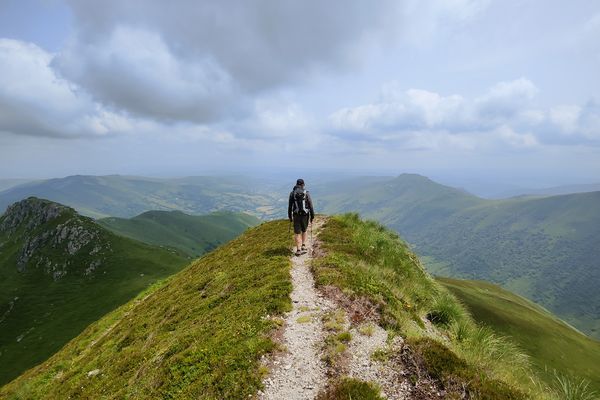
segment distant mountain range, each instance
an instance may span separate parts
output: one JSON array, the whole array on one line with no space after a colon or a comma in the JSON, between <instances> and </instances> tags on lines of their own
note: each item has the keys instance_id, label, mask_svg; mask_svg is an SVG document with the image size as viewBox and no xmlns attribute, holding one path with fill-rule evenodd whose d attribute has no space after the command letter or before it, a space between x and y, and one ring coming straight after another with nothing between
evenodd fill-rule
<instances>
[{"instance_id":1,"label":"distant mountain range","mask_svg":"<svg viewBox=\"0 0 600 400\"><path fill-rule=\"evenodd\" d=\"M555 192L594 189L593 185L578 185L549 189L544 193L507 199L489 200L472 195L466 191L439 184L419 175L405 174L398 177L360 177L345 179L310 180L309 185L317 212L333 213L354 211L383 223L399 232L427 262L429 269L436 274L473 279L489 280L535 301L551 310L581 330L596 337L600 337L600 296L595 288L600 281L600 269L597 261L600 257L600 192L593 192L551 196ZM0 192L0 209L29 195L44 196L74 207L81 213L99 218L113 217L130 218L150 210L182 211L189 214L201 214L217 211L242 211L263 219L285 217L290 186L281 182L240 177L195 177L176 179L160 179L118 176L75 176L29 183ZM151 221L141 216L129 223L117 220L100 222L126 236L151 241L149 236L165 237L166 232L152 233ZM180 243L179 249L191 254L210 243L187 245L178 232L169 245Z\"/></svg>"},{"instance_id":2,"label":"distant mountain range","mask_svg":"<svg viewBox=\"0 0 600 400\"><path fill-rule=\"evenodd\" d=\"M333 213L353 211L377 220L396 230L413 245L418 253L424 256L430 270L436 274L463 278L488 280L529 298L548 308L578 328L593 336L600 337L600 293L597 289L600 275L600 192L585 193L538 198L517 198L501 200L485 200L457 189L438 184L423 176L406 174L396 178L343 182L318 189L314 196L326 213Z\"/></svg>"},{"instance_id":3,"label":"distant mountain range","mask_svg":"<svg viewBox=\"0 0 600 400\"><path fill-rule=\"evenodd\" d=\"M231 239L259 221L254 217L232 213L215 214L203 217L191 217L179 212L150 212L130 220L108 219L99 224L90 218L79 215L73 209L54 202L35 198L29 198L11 205L0 219L0 386L29 368L44 360L81 332L86 326L138 294L152 284L177 272L194 257ZM153 244L147 244L123 236L135 237ZM192 242L192 236L196 237L198 244Z\"/></svg>"},{"instance_id":4,"label":"distant mountain range","mask_svg":"<svg viewBox=\"0 0 600 400\"><path fill-rule=\"evenodd\" d=\"M595 184L586 184L566 185L553 187L533 189L529 188L518 188L497 193L492 197L497 198L506 198L522 196L550 196L591 192L600 191L600 182Z\"/></svg>"},{"instance_id":5,"label":"distant mountain range","mask_svg":"<svg viewBox=\"0 0 600 400\"><path fill-rule=\"evenodd\" d=\"M279 200L284 202L283 196L276 198L269 182L240 177L194 177L174 179L162 179L120 176L78 176L32 182L12 187L0 193L0 213L4 211L8 205L31 196L49 199L74 208L81 214L95 218L112 217L130 218L149 210L176 210L192 214L203 214L223 210L249 213L258 217L267 218L276 214L279 210L276 206Z\"/></svg>"}]
</instances>

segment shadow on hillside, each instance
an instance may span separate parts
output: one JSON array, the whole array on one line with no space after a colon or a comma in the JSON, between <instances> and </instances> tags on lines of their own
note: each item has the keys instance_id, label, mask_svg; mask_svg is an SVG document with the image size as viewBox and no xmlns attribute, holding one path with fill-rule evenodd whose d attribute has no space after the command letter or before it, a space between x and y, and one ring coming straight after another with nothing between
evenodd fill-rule
<instances>
[{"instance_id":1,"label":"shadow on hillside","mask_svg":"<svg viewBox=\"0 0 600 400\"><path fill-rule=\"evenodd\" d=\"M286 257L290 256L291 252L290 248L284 247L277 247L279 248L270 249L264 252L263 254L268 257L281 256L286 256Z\"/></svg>"}]
</instances>

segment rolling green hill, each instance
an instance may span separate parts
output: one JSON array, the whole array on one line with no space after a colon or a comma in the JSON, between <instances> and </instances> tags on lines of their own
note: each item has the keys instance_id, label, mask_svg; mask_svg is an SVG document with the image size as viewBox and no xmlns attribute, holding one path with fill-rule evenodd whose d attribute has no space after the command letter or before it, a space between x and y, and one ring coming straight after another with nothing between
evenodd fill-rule
<instances>
[{"instance_id":1,"label":"rolling green hill","mask_svg":"<svg viewBox=\"0 0 600 400\"><path fill-rule=\"evenodd\" d=\"M526 299L487 282L459 280L447 278L436 278L464 303L477 321L491 327L500 334L512 338L531 357L531 361L548 383L554 379L553 370L559 371L588 379L595 390L600 392L600 341L589 338L557 318L546 310Z\"/></svg>"},{"instance_id":2,"label":"rolling green hill","mask_svg":"<svg viewBox=\"0 0 600 400\"><path fill-rule=\"evenodd\" d=\"M0 389L0 397L9 399L104 398L240 399L256 396L266 371L260 361L263 354L276 349L271 335L278 327L277 316L291 308L291 290L288 221L273 221L248 230L241 236L191 264L181 272L154 286L90 326L51 358ZM321 234L324 256L316 259L312 267L319 287L337 286L347 297L377 306L378 323L406 339L400 354L381 354L397 362L418 362L418 370L413 370L415 382L424 379L437 390L495 399L558 398L531 383L535 378L526 361L511 344L476 326L462 306L439 284L426 273L408 247L394 234L374 223L360 221L354 214L329 219Z\"/></svg>"},{"instance_id":3,"label":"rolling green hill","mask_svg":"<svg viewBox=\"0 0 600 400\"><path fill-rule=\"evenodd\" d=\"M177 210L192 214L202 214L223 210L248 213L261 217L267 217L280 210L274 207L278 198L269 190L270 186L248 178L228 177L193 177L174 179L161 179L113 175L109 176L77 176L33 182L10 188L0 193L0 214L9 205L30 196L45 198L73 207L81 214L95 218L112 217L129 218L149 210Z\"/></svg>"},{"instance_id":4,"label":"rolling green hill","mask_svg":"<svg viewBox=\"0 0 600 400\"><path fill-rule=\"evenodd\" d=\"M257 225L260 221L255 217L244 213L221 212L200 216L193 216L177 211L149 211L130 219L112 217L98 220L99 224L118 234L147 243L175 248L191 256L196 257L209 251L234 238L249 227Z\"/></svg>"},{"instance_id":5,"label":"rolling green hill","mask_svg":"<svg viewBox=\"0 0 600 400\"><path fill-rule=\"evenodd\" d=\"M177 253L118 236L100 226L90 219L79 215L72 209L50 201L30 198L13 204L0 219L0 384L5 383L29 368L43 361L80 333L85 327L105 314L129 300L151 284L180 270L185 262L185 257Z\"/></svg>"},{"instance_id":6,"label":"rolling green hill","mask_svg":"<svg viewBox=\"0 0 600 400\"><path fill-rule=\"evenodd\" d=\"M371 181L367 180L359 185L348 184L314 190L313 195L326 213L355 211L381 222L399 232L425 260L430 271L440 275L491 281L541 304L581 330L595 337L600 337L600 293L597 289L600 279L600 192L585 193L539 198L519 198L500 200L484 200L460 190L438 184L422 176L405 174L393 179Z\"/></svg>"}]
</instances>

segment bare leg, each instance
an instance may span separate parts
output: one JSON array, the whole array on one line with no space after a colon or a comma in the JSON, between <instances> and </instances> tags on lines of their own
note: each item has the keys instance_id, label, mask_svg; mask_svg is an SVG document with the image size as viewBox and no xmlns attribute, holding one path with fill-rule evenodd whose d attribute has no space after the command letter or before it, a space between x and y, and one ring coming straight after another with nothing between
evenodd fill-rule
<instances>
[{"instance_id":1,"label":"bare leg","mask_svg":"<svg viewBox=\"0 0 600 400\"><path fill-rule=\"evenodd\" d=\"M302 235L302 243L303 245L307 243L307 232L303 232Z\"/></svg>"},{"instance_id":2,"label":"bare leg","mask_svg":"<svg viewBox=\"0 0 600 400\"><path fill-rule=\"evenodd\" d=\"M300 234L295 234L295 239L296 247L298 251L301 249L302 241L302 235Z\"/></svg>"}]
</instances>

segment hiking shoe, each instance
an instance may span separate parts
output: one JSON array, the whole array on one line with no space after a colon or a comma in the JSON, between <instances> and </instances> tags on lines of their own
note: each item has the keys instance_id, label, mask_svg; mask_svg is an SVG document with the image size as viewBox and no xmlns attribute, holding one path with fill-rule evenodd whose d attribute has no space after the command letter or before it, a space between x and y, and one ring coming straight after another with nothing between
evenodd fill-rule
<instances>
[{"instance_id":1,"label":"hiking shoe","mask_svg":"<svg viewBox=\"0 0 600 400\"><path fill-rule=\"evenodd\" d=\"M298 249L295 253L296 256L301 256L303 253L299 250Z\"/></svg>"}]
</instances>

